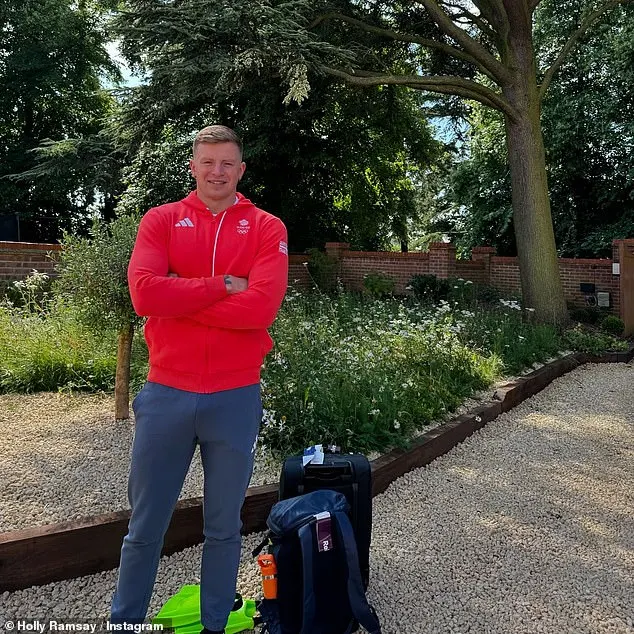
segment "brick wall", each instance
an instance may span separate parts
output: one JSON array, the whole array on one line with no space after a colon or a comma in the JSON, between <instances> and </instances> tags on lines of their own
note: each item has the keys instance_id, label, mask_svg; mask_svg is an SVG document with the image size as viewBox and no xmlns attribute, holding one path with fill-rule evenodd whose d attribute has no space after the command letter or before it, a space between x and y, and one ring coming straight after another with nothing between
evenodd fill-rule
<instances>
[{"instance_id":1,"label":"brick wall","mask_svg":"<svg viewBox=\"0 0 634 634\"><path fill-rule=\"evenodd\" d=\"M399 294L407 293L405 289L414 274L429 274L429 255L425 253L368 252L349 252L344 252L341 262L340 276L344 287L353 290L361 290L363 286L363 278L367 273L376 272L384 273L396 281L395 292Z\"/></svg>"},{"instance_id":2,"label":"brick wall","mask_svg":"<svg viewBox=\"0 0 634 634\"><path fill-rule=\"evenodd\" d=\"M289 284L293 286L294 288L306 290L312 287L312 283L305 264L309 261L308 256L302 255L295 255L291 254L289 257Z\"/></svg>"},{"instance_id":3,"label":"brick wall","mask_svg":"<svg viewBox=\"0 0 634 634\"><path fill-rule=\"evenodd\" d=\"M488 247L473 248L471 260L456 260L454 245L442 243L431 243L429 253L413 252L408 253L392 252L352 252L346 243L326 243L326 251L340 261L339 274L345 288L361 290L365 274L376 271L384 273L396 281L396 293L406 293L405 288L414 274L432 274L442 278L457 277L470 280L477 283L486 283L510 295L519 295L521 291L518 259L514 257L496 257L494 248ZM585 304L586 298L579 288L581 283L595 284L595 292L605 291L610 293L611 309L615 314L620 314L620 277L612 273L612 263L618 261L619 241L613 241L613 259L559 259L560 269L566 300L580 306ZM22 279L34 269L53 275L56 255L61 249L60 245L13 242L0 242L0 281ZM309 261L307 255L289 255L289 283L298 289L309 289L312 285L305 263Z\"/></svg>"},{"instance_id":4,"label":"brick wall","mask_svg":"<svg viewBox=\"0 0 634 634\"><path fill-rule=\"evenodd\" d=\"M580 291L580 284L587 283L595 285L595 292L609 292L612 312L620 314L620 277L612 274L612 260L604 259L574 259L560 258L559 262L560 272L566 300L577 306L586 306L586 294ZM491 262L490 284L504 292L515 295L521 295L521 288L518 259L507 257L492 257Z\"/></svg>"},{"instance_id":5,"label":"brick wall","mask_svg":"<svg viewBox=\"0 0 634 634\"><path fill-rule=\"evenodd\" d=\"M431 243L429 253L361 252L350 251L346 243L326 243L327 252L340 260L341 275L344 286L351 289L362 289L364 275L372 271L381 271L396 280L396 293L405 292L405 287L414 274L432 274L442 278L456 277L490 285L511 296L521 295L521 284L517 257L495 257L495 249L490 247L473 248L471 260L456 260L454 247L450 244ZM578 306L586 306L586 294L580 291L580 283L595 284L595 292L610 292L610 310L616 314L620 314L620 277L612 273L612 263L618 261L618 245L620 241L615 241L613 247L614 259L569 259L563 258L559 260L560 270L566 300Z\"/></svg>"},{"instance_id":6,"label":"brick wall","mask_svg":"<svg viewBox=\"0 0 634 634\"><path fill-rule=\"evenodd\" d=\"M595 292L610 292L610 307L615 314L620 314L620 277L612 274L612 260L604 259L560 259L560 271L566 299L579 306L586 305L586 298L579 288L581 283L595 284Z\"/></svg>"},{"instance_id":7,"label":"brick wall","mask_svg":"<svg viewBox=\"0 0 634 634\"><path fill-rule=\"evenodd\" d=\"M11 281L26 278L34 269L48 274L54 274L54 270L56 255L61 249L61 245L14 242L0 242L0 280Z\"/></svg>"},{"instance_id":8,"label":"brick wall","mask_svg":"<svg viewBox=\"0 0 634 634\"><path fill-rule=\"evenodd\" d=\"M488 276L486 273L484 263L470 260L457 260L455 267L455 277L473 281L475 283L483 284L488 283Z\"/></svg>"},{"instance_id":9,"label":"brick wall","mask_svg":"<svg viewBox=\"0 0 634 634\"><path fill-rule=\"evenodd\" d=\"M502 292L511 295L518 295L521 291L521 286L518 261L517 257L491 257L491 263L489 281L488 283Z\"/></svg>"}]
</instances>

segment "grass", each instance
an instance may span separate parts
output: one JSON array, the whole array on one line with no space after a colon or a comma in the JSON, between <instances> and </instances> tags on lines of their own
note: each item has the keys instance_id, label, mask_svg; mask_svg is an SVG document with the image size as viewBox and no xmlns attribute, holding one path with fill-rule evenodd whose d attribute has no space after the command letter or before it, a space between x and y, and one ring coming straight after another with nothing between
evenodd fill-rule
<instances>
[{"instance_id":1,"label":"grass","mask_svg":"<svg viewBox=\"0 0 634 634\"><path fill-rule=\"evenodd\" d=\"M72 307L65 305L50 294L47 275L36 273L25 280L14 283L6 297L0 303L0 392L28 393L41 391L74 390L94 392L113 390L116 367L116 332L97 333L90 331L81 323ZM132 384L138 389L142 384L146 374L147 350L137 342L134 353Z\"/></svg>"},{"instance_id":2,"label":"grass","mask_svg":"<svg viewBox=\"0 0 634 634\"><path fill-rule=\"evenodd\" d=\"M492 384L500 376L517 374L537 362L544 362L566 348L596 351L615 346L615 339L575 329L562 334L552 327L532 324L530 316L511 300L488 305L442 300L436 304L407 299L375 299L352 295L305 295L290 289L271 332L276 346L265 362L262 379L265 410L261 438L273 453L287 454L314 443L337 444L345 450L366 452L405 445L421 428L459 406L465 399ZM74 310L46 296L36 302L29 289L23 289L22 301L0 304L0 392L27 392L61 390L111 391L114 385L116 332L90 333L77 319ZM133 392L141 386L147 371L147 351L139 332L133 349L132 382Z\"/></svg>"}]
</instances>

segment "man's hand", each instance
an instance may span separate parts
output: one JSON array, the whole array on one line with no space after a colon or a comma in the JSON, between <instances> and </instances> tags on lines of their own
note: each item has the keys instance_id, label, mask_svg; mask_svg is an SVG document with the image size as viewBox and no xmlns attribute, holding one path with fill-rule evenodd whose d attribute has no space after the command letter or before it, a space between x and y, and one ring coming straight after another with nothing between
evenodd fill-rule
<instances>
[{"instance_id":1,"label":"man's hand","mask_svg":"<svg viewBox=\"0 0 634 634\"><path fill-rule=\"evenodd\" d=\"M227 290L228 294L234 294L242 292L247 290L248 286L248 278L241 278L234 276L229 275L228 278L230 282L227 285Z\"/></svg>"},{"instance_id":2,"label":"man's hand","mask_svg":"<svg viewBox=\"0 0 634 634\"><path fill-rule=\"evenodd\" d=\"M230 281L227 284L227 294L234 294L242 292L247 290L248 286L248 278L242 278L230 275L225 276ZM178 274L169 271L167 277L172 277L174 278L178 277Z\"/></svg>"}]
</instances>

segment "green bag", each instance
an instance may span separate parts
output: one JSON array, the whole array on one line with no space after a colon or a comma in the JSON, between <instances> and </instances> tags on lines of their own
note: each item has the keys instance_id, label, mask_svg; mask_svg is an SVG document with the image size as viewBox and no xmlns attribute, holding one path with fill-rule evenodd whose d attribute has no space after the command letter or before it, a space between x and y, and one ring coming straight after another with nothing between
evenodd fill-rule
<instances>
[{"instance_id":1,"label":"green bag","mask_svg":"<svg viewBox=\"0 0 634 634\"><path fill-rule=\"evenodd\" d=\"M173 629L176 634L200 634L202 628L200 612L200 585L184 585L181 590L167 601L156 616L152 620L152 624L161 625L166 629ZM236 600L225 627L225 634L235 634L247 630L252 630L255 626L254 617L257 610L255 601L250 599L243 600L240 594L236 594Z\"/></svg>"}]
</instances>

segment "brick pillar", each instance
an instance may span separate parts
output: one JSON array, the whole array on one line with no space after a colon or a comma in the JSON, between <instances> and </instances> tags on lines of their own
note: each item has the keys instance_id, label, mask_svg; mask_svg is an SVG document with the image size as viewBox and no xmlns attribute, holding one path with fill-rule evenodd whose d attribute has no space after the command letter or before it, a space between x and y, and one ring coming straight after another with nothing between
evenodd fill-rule
<instances>
[{"instance_id":1,"label":"brick pillar","mask_svg":"<svg viewBox=\"0 0 634 634\"><path fill-rule=\"evenodd\" d=\"M341 260L343 253L350 250L350 243L334 242L325 242L325 250L328 255L338 260Z\"/></svg>"},{"instance_id":2,"label":"brick pillar","mask_svg":"<svg viewBox=\"0 0 634 634\"><path fill-rule=\"evenodd\" d=\"M624 323L625 327L624 334L627 336L634 334L634 239L621 240L615 241L618 248L620 295L620 316Z\"/></svg>"},{"instance_id":3,"label":"brick pillar","mask_svg":"<svg viewBox=\"0 0 634 634\"><path fill-rule=\"evenodd\" d=\"M623 240L615 239L612 243L612 259L613 263L619 263L619 253L620 245Z\"/></svg>"},{"instance_id":4,"label":"brick pillar","mask_svg":"<svg viewBox=\"0 0 634 634\"><path fill-rule=\"evenodd\" d=\"M484 283L490 284L491 263L491 259L496 253L495 247L474 247L471 251L471 259L475 262L484 262Z\"/></svg>"},{"instance_id":5,"label":"brick pillar","mask_svg":"<svg viewBox=\"0 0 634 634\"><path fill-rule=\"evenodd\" d=\"M456 263L456 250L455 246L449 243L437 242L432 242L429 247L429 274L444 279L455 277Z\"/></svg>"}]
</instances>

